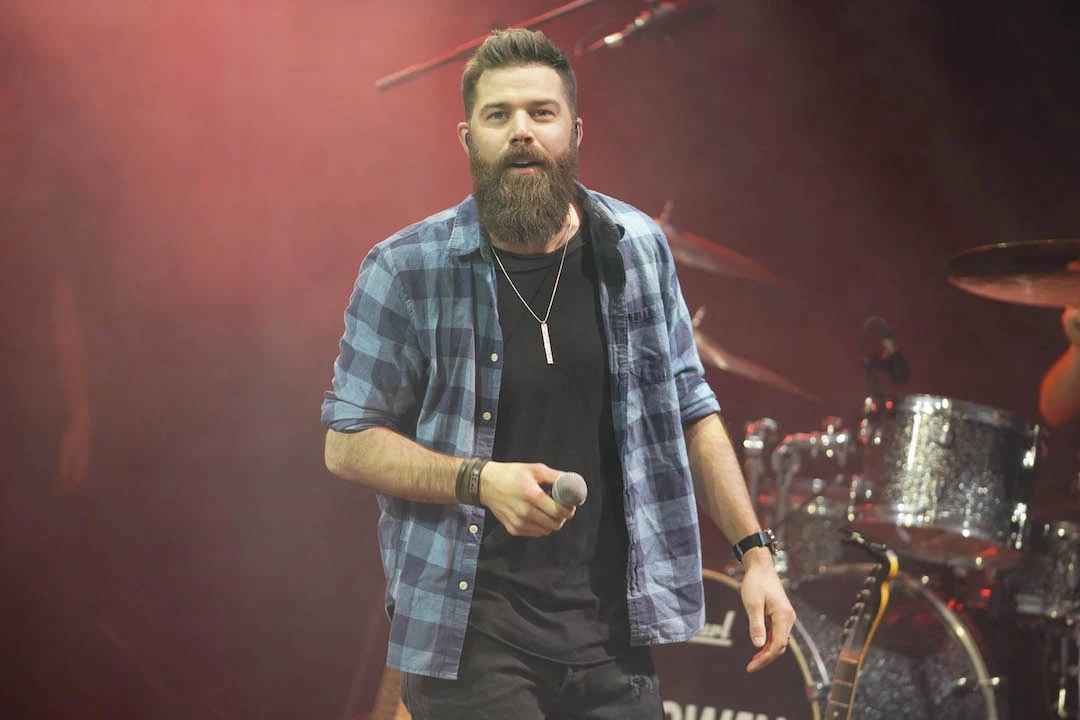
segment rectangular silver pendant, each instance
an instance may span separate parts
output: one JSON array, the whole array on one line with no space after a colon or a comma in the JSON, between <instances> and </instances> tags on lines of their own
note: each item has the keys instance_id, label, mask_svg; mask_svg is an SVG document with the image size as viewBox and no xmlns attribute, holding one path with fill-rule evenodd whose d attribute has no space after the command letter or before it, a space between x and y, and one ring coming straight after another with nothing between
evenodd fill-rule
<instances>
[{"instance_id":1,"label":"rectangular silver pendant","mask_svg":"<svg viewBox=\"0 0 1080 720\"><path fill-rule=\"evenodd\" d=\"M546 322L542 322L540 327L542 335L547 364L553 365L553 358L547 324Z\"/></svg>"}]
</instances>

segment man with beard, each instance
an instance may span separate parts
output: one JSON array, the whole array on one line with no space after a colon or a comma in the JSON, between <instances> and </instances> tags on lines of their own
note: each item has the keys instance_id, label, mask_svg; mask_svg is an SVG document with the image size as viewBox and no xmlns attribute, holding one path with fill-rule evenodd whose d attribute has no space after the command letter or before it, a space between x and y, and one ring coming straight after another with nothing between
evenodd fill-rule
<instances>
[{"instance_id":1,"label":"man with beard","mask_svg":"<svg viewBox=\"0 0 1080 720\"><path fill-rule=\"evenodd\" d=\"M364 260L350 304L332 389L323 402L327 466L333 473L376 489L383 514L379 534L388 585L387 607L392 619L387 663L402 671L402 696L413 718L619 718L660 718L661 699L649 645L688 640L705 620L696 498L737 549L746 569L741 590L757 652L747 667L753 672L783 653L795 617L773 565L770 536L761 531L693 342L692 327L663 233L645 214L576 183L582 124L576 113L576 82L565 55L540 33L517 29L493 33L466 65L462 83L466 119L457 129L475 180L471 198L376 245ZM547 492L562 472L578 473L588 481L587 501L575 508L562 506Z\"/></svg>"}]
</instances>

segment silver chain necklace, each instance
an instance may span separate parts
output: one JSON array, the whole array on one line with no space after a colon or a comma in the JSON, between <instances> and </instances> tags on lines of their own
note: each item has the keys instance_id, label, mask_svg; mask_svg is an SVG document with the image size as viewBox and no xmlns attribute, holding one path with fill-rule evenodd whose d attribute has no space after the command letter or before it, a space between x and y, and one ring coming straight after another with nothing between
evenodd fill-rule
<instances>
[{"instance_id":1,"label":"silver chain necklace","mask_svg":"<svg viewBox=\"0 0 1080 720\"><path fill-rule=\"evenodd\" d=\"M532 309L516 287L500 259L494 245L492 245L492 252L510 286L528 311L540 324L541 334L548 366L554 364L547 322L551 311L561 275L569 243L568 235L573 226L572 211L568 208L568 222L567 229L564 235L563 251L553 289L544 317L541 319Z\"/></svg>"}]
</instances>

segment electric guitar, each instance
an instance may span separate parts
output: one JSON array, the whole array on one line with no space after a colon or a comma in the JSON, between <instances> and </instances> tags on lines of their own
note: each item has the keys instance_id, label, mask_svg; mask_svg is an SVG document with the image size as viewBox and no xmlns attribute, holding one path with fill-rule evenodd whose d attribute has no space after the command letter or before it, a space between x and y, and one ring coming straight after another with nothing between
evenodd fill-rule
<instances>
[{"instance_id":1,"label":"electric guitar","mask_svg":"<svg viewBox=\"0 0 1080 720\"><path fill-rule=\"evenodd\" d=\"M870 646L872 639L885 612L889 600L890 584L900 570L896 553L883 545L867 539L859 533L849 530L841 530L845 534L844 541L861 547L874 557L875 563L845 623L843 634L844 639L827 703L825 716L826 720L850 720L853 712L859 672Z\"/></svg>"}]
</instances>

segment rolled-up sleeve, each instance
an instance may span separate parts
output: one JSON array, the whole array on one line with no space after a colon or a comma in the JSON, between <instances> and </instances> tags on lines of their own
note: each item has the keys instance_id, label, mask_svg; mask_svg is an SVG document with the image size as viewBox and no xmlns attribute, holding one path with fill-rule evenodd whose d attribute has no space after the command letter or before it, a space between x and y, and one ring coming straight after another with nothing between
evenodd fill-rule
<instances>
[{"instance_id":1,"label":"rolled-up sleeve","mask_svg":"<svg viewBox=\"0 0 1080 720\"><path fill-rule=\"evenodd\" d=\"M340 432L355 432L374 427L386 427L411 436L413 428L403 426L405 420L415 416L419 402L418 391L424 360L417 339L410 302L405 296L390 252L378 244L362 262L358 277L345 314L345 329L335 363L332 389L325 393L321 415L322 423L326 428Z\"/></svg>"},{"instance_id":2,"label":"rolled-up sleeve","mask_svg":"<svg viewBox=\"0 0 1080 720\"><path fill-rule=\"evenodd\" d=\"M710 414L720 412L720 406L713 391L706 381L693 333L692 321L679 284L674 261L662 232L657 228L660 235L659 248L662 260L660 267L665 269L666 279L664 286L664 302L669 332L672 368L679 400L681 420L684 427Z\"/></svg>"}]
</instances>

